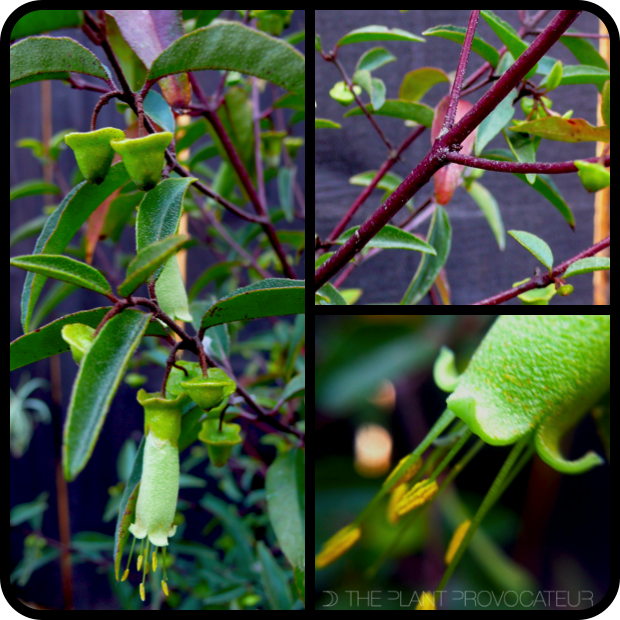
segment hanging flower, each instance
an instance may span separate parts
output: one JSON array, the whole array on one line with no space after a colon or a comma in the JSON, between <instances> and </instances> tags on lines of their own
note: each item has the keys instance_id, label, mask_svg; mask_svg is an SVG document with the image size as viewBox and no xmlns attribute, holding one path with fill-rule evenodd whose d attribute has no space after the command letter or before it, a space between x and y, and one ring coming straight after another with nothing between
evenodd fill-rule
<instances>
[{"instance_id":1,"label":"hanging flower","mask_svg":"<svg viewBox=\"0 0 620 620\"><path fill-rule=\"evenodd\" d=\"M142 475L136 509L135 522L128 528L135 538L142 541L141 550L138 560L138 570L143 570L143 579L140 589L141 599L145 601L145 576L151 570L156 572L158 564L157 548L163 548L164 561L162 585L164 593L168 596L168 590L165 571L165 549L168 545L168 539L175 535L177 527L173 523L178 499L180 470L179 463L178 442L181 430L181 420L184 406L191 400L185 393L172 400L160 398L160 394L150 394L142 389L138 394L138 400L145 410L145 440ZM152 553L152 565L147 559L151 557L150 548L152 544L156 548ZM129 570L126 570L123 580L127 578Z\"/></svg>"}]
</instances>

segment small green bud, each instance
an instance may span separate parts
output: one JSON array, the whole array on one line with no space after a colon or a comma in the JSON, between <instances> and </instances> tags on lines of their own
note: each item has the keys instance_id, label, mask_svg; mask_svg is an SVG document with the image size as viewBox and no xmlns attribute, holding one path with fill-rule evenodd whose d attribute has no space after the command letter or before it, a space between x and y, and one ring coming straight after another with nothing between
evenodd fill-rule
<instances>
[{"instance_id":1,"label":"small green bud","mask_svg":"<svg viewBox=\"0 0 620 620\"><path fill-rule=\"evenodd\" d=\"M584 186L587 191L593 193L603 189L610 185L610 170L601 164L582 161L574 161L575 165L579 171L579 176Z\"/></svg>"},{"instance_id":2,"label":"small green bud","mask_svg":"<svg viewBox=\"0 0 620 620\"><path fill-rule=\"evenodd\" d=\"M232 452L233 447L243 442L240 436L241 427L237 424L227 423L223 423L221 432L219 429L221 423L215 419L208 419L203 422L202 430L199 435L199 439L207 444L207 449L211 460L216 467L222 467L226 465Z\"/></svg>"},{"instance_id":3,"label":"small green bud","mask_svg":"<svg viewBox=\"0 0 620 620\"><path fill-rule=\"evenodd\" d=\"M208 377L200 376L187 381L182 381L180 385L189 395L194 402L203 409L207 411L219 406L229 398L236 391L236 384L224 371L218 368L210 368L208 371Z\"/></svg>"},{"instance_id":4,"label":"small green bud","mask_svg":"<svg viewBox=\"0 0 620 620\"><path fill-rule=\"evenodd\" d=\"M61 331L61 335L63 339L70 346L75 362L80 365L84 356L88 353L93 343L95 329L86 325L77 323L64 326Z\"/></svg>"}]
</instances>

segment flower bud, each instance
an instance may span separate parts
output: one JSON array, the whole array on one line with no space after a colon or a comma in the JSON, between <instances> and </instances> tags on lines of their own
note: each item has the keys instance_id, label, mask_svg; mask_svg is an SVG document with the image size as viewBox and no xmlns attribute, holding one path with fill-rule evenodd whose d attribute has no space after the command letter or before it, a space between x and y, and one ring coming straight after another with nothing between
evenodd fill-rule
<instances>
[{"instance_id":1,"label":"flower bud","mask_svg":"<svg viewBox=\"0 0 620 620\"><path fill-rule=\"evenodd\" d=\"M97 185L101 184L105 179L111 166L114 155L114 150L111 145L112 140L122 140L126 137L122 130L109 127L92 132L84 133L71 133L65 136L65 141L69 147L73 149L79 169L88 182Z\"/></svg>"}]
</instances>

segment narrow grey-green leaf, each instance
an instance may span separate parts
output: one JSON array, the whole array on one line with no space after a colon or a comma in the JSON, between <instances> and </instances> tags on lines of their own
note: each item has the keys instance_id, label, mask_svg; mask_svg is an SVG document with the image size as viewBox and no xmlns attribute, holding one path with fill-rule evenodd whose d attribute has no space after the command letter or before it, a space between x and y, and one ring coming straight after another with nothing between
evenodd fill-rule
<instances>
[{"instance_id":1,"label":"narrow grey-green leaf","mask_svg":"<svg viewBox=\"0 0 620 620\"><path fill-rule=\"evenodd\" d=\"M428 241L436 250L436 256L423 254L420 264L404 296L399 305L415 305L420 302L429 291L447 260L450 253L452 232L450 222L445 209L438 204L430 224L428 237Z\"/></svg>"},{"instance_id":2,"label":"narrow grey-green leaf","mask_svg":"<svg viewBox=\"0 0 620 620\"><path fill-rule=\"evenodd\" d=\"M112 295L112 290L109 284L101 272L87 264L66 256L47 254L37 254L26 256L21 256L10 259L10 265L35 273L62 281L106 295Z\"/></svg>"},{"instance_id":3,"label":"narrow grey-green leaf","mask_svg":"<svg viewBox=\"0 0 620 620\"><path fill-rule=\"evenodd\" d=\"M459 27L452 25L441 25L429 29L421 33L425 36L438 36L463 45L465 38L467 29L463 27ZM475 35L472 45L472 51L477 54L490 63L493 68L497 67L500 59L499 52L491 45L479 36Z\"/></svg>"},{"instance_id":4,"label":"narrow grey-green leaf","mask_svg":"<svg viewBox=\"0 0 620 620\"><path fill-rule=\"evenodd\" d=\"M212 326L237 321L249 320L274 316L305 314L305 281L284 279L268 279L261 282L239 289L216 303L209 309L203 317L201 325L201 329L207 329Z\"/></svg>"},{"instance_id":5,"label":"narrow grey-green leaf","mask_svg":"<svg viewBox=\"0 0 620 620\"><path fill-rule=\"evenodd\" d=\"M374 237L366 244L365 248L401 249L412 250L434 255L436 255L435 247L423 241L411 233L402 230L391 225L387 225ZM335 243L339 244L343 244L356 234L360 226L356 226L344 232Z\"/></svg>"},{"instance_id":6,"label":"narrow grey-green leaf","mask_svg":"<svg viewBox=\"0 0 620 620\"><path fill-rule=\"evenodd\" d=\"M411 41L424 42L425 40L421 37L400 29L391 29L384 26L372 25L351 31L339 40L336 47L340 47L348 44L372 41L386 41L390 40L397 41Z\"/></svg>"},{"instance_id":7,"label":"narrow grey-green leaf","mask_svg":"<svg viewBox=\"0 0 620 620\"><path fill-rule=\"evenodd\" d=\"M528 47L528 44L520 37L515 29L507 22L502 19L490 10L482 10L481 15L483 18L510 52L515 59L518 59ZM535 74L538 66L538 64L526 75L527 80Z\"/></svg>"},{"instance_id":8,"label":"narrow grey-green leaf","mask_svg":"<svg viewBox=\"0 0 620 620\"><path fill-rule=\"evenodd\" d=\"M122 312L108 322L97 336L90 349L83 359L74 385L64 431L63 450L63 466L66 479L70 481L74 480L87 464L95 446L112 401L129 363L147 328L150 318L150 314Z\"/></svg>"},{"instance_id":9,"label":"narrow grey-green leaf","mask_svg":"<svg viewBox=\"0 0 620 620\"><path fill-rule=\"evenodd\" d=\"M360 58L357 65L356 70L367 70L371 72L387 64L396 60L396 58L392 53L381 47L377 47L365 52Z\"/></svg>"},{"instance_id":10,"label":"narrow grey-green leaf","mask_svg":"<svg viewBox=\"0 0 620 620\"><path fill-rule=\"evenodd\" d=\"M525 231L519 231L513 230L508 232L512 236L538 259L550 272L553 268L553 254L551 249L545 241L534 235Z\"/></svg>"},{"instance_id":11,"label":"narrow grey-green leaf","mask_svg":"<svg viewBox=\"0 0 620 620\"><path fill-rule=\"evenodd\" d=\"M165 263L174 255L182 249L187 247L194 242L186 235L173 235L156 242L144 248L128 266L126 279L118 288L119 295L126 297L130 295Z\"/></svg>"},{"instance_id":12,"label":"narrow grey-green leaf","mask_svg":"<svg viewBox=\"0 0 620 620\"><path fill-rule=\"evenodd\" d=\"M266 487L269 518L284 554L292 567L305 568L305 452L299 448L294 448L278 457L268 470L266 480Z\"/></svg>"},{"instance_id":13,"label":"narrow grey-green leaf","mask_svg":"<svg viewBox=\"0 0 620 620\"><path fill-rule=\"evenodd\" d=\"M67 246L90 216L106 199L129 180L125 167L121 162L112 166L104 182L98 186L85 182L77 186L67 195L59 206L49 217L39 237L35 246L34 254L62 254ZM35 306L47 278L38 274L29 273L26 279L22 295L21 308L22 312L21 317L24 332L30 332L30 325Z\"/></svg>"},{"instance_id":14,"label":"narrow grey-green leaf","mask_svg":"<svg viewBox=\"0 0 620 620\"><path fill-rule=\"evenodd\" d=\"M581 64L598 67L602 69L607 69L609 68L606 62L594 46L587 39L571 36L561 36L560 41L575 57ZM566 34L578 32L573 29L568 29Z\"/></svg>"},{"instance_id":15,"label":"narrow grey-green leaf","mask_svg":"<svg viewBox=\"0 0 620 620\"><path fill-rule=\"evenodd\" d=\"M260 569L262 585L268 600L269 608L273 610L288 610L292 608L293 604L292 596L289 587L288 581L284 572L278 564L268 548L262 540L257 543L257 554L260 565Z\"/></svg>"},{"instance_id":16,"label":"narrow grey-green leaf","mask_svg":"<svg viewBox=\"0 0 620 620\"><path fill-rule=\"evenodd\" d=\"M341 125L330 120L324 119L315 119L315 129L324 128L341 128Z\"/></svg>"},{"instance_id":17,"label":"narrow grey-green leaf","mask_svg":"<svg viewBox=\"0 0 620 620\"><path fill-rule=\"evenodd\" d=\"M434 114L433 109L426 105L407 101L395 100L386 100L380 110L375 110L372 104L366 106L366 110L371 114L376 114L380 116L384 116L398 118L405 120L411 120L419 123L429 128L432 126ZM365 112L358 107L347 112L343 117L361 116Z\"/></svg>"},{"instance_id":18,"label":"narrow grey-green leaf","mask_svg":"<svg viewBox=\"0 0 620 620\"><path fill-rule=\"evenodd\" d=\"M511 91L513 92L503 99L491 113L488 117L484 119L478 127L476 135L475 152L476 156L480 156L484 149L502 130L514 117L515 111L512 102L515 96L515 91Z\"/></svg>"},{"instance_id":19,"label":"narrow grey-green leaf","mask_svg":"<svg viewBox=\"0 0 620 620\"><path fill-rule=\"evenodd\" d=\"M473 181L467 190L471 196L481 209L491 228L498 244L500 250L503 251L505 247L505 230L501 214L497 202L488 189L476 181Z\"/></svg>"}]
</instances>

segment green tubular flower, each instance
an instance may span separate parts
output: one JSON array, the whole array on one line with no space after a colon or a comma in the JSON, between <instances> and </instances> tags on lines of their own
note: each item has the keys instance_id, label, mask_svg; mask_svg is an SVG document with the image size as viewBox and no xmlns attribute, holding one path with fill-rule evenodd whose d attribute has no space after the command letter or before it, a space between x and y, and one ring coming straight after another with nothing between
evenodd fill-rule
<instances>
[{"instance_id":1,"label":"green tubular flower","mask_svg":"<svg viewBox=\"0 0 620 620\"><path fill-rule=\"evenodd\" d=\"M122 130L108 127L93 132L83 133L72 133L65 136L65 142L74 152L79 169L87 181L92 184L99 185L105 180L111 166L114 155L114 150L111 145L112 140L122 140L126 137Z\"/></svg>"},{"instance_id":2,"label":"green tubular flower","mask_svg":"<svg viewBox=\"0 0 620 620\"><path fill-rule=\"evenodd\" d=\"M208 419L203 422L202 429L199 435L199 439L207 444L208 452L211 460L216 467L223 467L227 464L234 446L243 442L240 433L241 427L237 424L223 423L221 432L220 429L220 422L215 419Z\"/></svg>"},{"instance_id":3,"label":"green tubular flower","mask_svg":"<svg viewBox=\"0 0 620 620\"><path fill-rule=\"evenodd\" d=\"M172 141L174 135L169 132L162 132L135 139L126 139L112 140L111 145L114 150L121 155L124 164L131 179L140 190L149 191L155 187L160 182L165 162L164 153Z\"/></svg>"},{"instance_id":4,"label":"green tubular flower","mask_svg":"<svg viewBox=\"0 0 620 620\"><path fill-rule=\"evenodd\" d=\"M218 368L209 368L207 377L202 376L196 377L187 381L182 381L180 385L189 395L194 402L203 409L207 411L226 403L228 399L236 390L236 384L224 371Z\"/></svg>"},{"instance_id":5,"label":"green tubular flower","mask_svg":"<svg viewBox=\"0 0 620 620\"><path fill-rule=\"evenodd\" d=\"M180 471L178 447L183 409L191 401L185 393L173 400L161 398L159 394L150 394L140 389L138 400L145 410L145 444L143 458L142 475L136 508L135 521L128 529L136 539L143 541L138 561L138 571L144 566L143 579L140 589L141 599L145 601L145 578L147 572L157 570L157 551L153 551L151 564L145 559L150 557L150 545L164 548L164 573L162 583L163 591L168 594L165 570L165 549L168 545L168 539L175 535L177 528L173 523L178 499ZM123 581L128 577L128 569L123 576Z\"/></svg>"}]
</instances>

